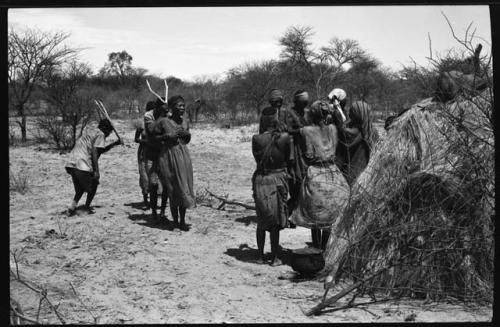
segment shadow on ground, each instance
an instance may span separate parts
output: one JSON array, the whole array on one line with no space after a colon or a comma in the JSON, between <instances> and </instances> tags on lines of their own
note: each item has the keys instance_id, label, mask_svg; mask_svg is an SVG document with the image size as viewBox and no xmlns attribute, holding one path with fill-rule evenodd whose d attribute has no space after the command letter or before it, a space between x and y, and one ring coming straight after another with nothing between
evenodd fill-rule
<instances>
[{"instance_id":1,"label":"shadow on ground","mask_svg":"<svg viewBox=\"0 0 500 327\"><path fill-rule=\"evenodd\" d=\"M158 220L153 219L152 214L129 214L128 219L135 221L142 221L137 223L139 225L157 229L164 230L172 231L179 228L174 222L165 218L158 218ZM186 224L188 231L191 229L191 224Z\"/></svg>"},{"instance_id":2,"label":"shadow on ground","mask_svg":"<svg viewBox=\"0 0 500 327\"><path fill-rule=\"evenodd\" d=\"M251 216L240 217L235 219L236 222L240 222L246 224L244 225L248 226L253 223L257 224L257 219L259 218L255 215L249 215Z\"/></svg>"},{"instance_id":3,"label":"shadow on ground","mask_svg":"<svg viewBox=\"0 0 500 327\"><path fill-rule=\"evenodd\" d=\"M125 203L124 206L133 207L131 208L142 210L148 210L149 208L149 206L145 205L144 202L140 201L142 202L137 202Z\"/></svg>"},{"instance_id":4,"label":"shadow on ground","mask_svg":"<svg viewBox=\"0 0 500 327\"><path fill-rule=\"evenodd\" d=\"M231 256L240 261L257 264L259 257L259 253L258 249L250 248L245 242L244 244L240 244L238 248L228 248L224 254ZM281 250L281 254L279 257L282 261L284 265L290 265L292 252L288 249L282 248ZM266 261L272 259L271 253L266 253L264 257Z\"/></svg>"}]
</instances>

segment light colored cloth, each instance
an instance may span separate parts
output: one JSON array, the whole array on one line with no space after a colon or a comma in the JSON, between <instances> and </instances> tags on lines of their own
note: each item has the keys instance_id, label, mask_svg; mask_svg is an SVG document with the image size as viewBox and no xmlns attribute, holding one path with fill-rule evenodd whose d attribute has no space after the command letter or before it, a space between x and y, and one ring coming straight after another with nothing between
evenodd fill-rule
<instances>
[{"instance_id":1,"label":"light colored cloth","mask_svg":"<svg viewBox=\"0 0 500 327\"><path fill-rule=\"evenodd\" d=\"M82 133L81 137L76 141L75 145L69 155L67 163L65 167L75 168L79 170L91 172L93 171L92 164L92 147L101 148L105 148L106 144L106 138L104 134L100 129L91 126L87 126Z\"/></svg>"},{"instance_id":2,"label":"light colored cloth","mask_svg":"<svg viewBox=\"0 0 500 327\"><path fill-rule=\"evenodd\" d=\"M167 140L162 144L158 160L158 172L161 183L164 189L168 194L169 200L172 205L190 209L195 207L195 195L193 189L193 168L189 152L186 144L186 140L177 137L175 140ZM176 123L173 119L163 117L156 121L153 128L154 132L159 135L166 133L173 134L180 128L188 131L189 129L185 118L181 124Z\"/></svg>"},{"instance_id":3,"label":"light colored cloth","mask_svg":"<svg viewBox=\"0 0 500 327\"><path fill-rule=\"evenodd\" d=\"M299 195L298 207L293 212L291 218L292 222L299 226L310 228L329 229L334 222L341 217L347 205L349 197L349 187L345 178L338 168L333 164L325 166L309 166L305 177L302 183Z\"/></svg>"},{"instance_id":4,"label":"light colored cloth","mask_svg":"<svg viewBox=\"0 0 500 327\"><path fill-rule=\"evenodd\" d=\"M256 207L256 211L258 219L258 223L257 228L269 231L275 228L282 229L286 227L288 214L287 206L288 186L288 175L286 169L282 168L263 174L256 173L254 177L253 194Z\"/></svg>"},{"instance_id":5,"label":"light colored cloth","mask_svg":"<svg viewBox=\"0 0 500 327\"><path fill-rule=\"evenodd\" d=\"M297 100L304 101L308 101L309 99L309 97L308 92L305 91L294 95L294 100L297 101Z\"/></svg>"},{"instance_id":6,"label":"light colored cloth","mask_svg":"<svg viewBox=\"0 0 500 327\"><path fill-rule=\"evenodd\" d=\"M338 88L334 88L328 95L328 97L331 101L335 96L339 101L345 100L347 96L345 91L342 89Z\"/></svg>"}]
</instances>

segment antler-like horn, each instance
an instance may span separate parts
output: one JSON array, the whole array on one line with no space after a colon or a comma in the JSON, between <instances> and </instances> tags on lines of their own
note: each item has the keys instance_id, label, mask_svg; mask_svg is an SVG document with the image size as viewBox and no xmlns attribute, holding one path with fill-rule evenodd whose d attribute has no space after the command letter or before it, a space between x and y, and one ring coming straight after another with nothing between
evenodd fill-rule
<instances>
[{"instance_id":1,"label":"antler-like horn","mask_svg":"<svg viewBox=\"0 0 500 327\"><path fill-rule=\"evenodd\" d=\"M165 100L162 99L162 97L152 90L152 89L147 79L146 78L146 82L150 92L153 94L164 103L166 104L167 102L168 90L168 86L166 80L164 80L165 86Z\"/></svg>"}]
</instances>

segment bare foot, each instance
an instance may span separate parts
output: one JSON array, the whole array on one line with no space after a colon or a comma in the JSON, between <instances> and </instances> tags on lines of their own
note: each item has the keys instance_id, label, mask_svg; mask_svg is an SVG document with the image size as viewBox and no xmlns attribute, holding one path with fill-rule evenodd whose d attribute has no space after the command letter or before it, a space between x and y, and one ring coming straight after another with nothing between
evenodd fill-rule
<instances>
[{"instance_id":1,"label":"bare foot","mask_svg":"<svg viewBox=\"0 0 500 327\"><path fill-rule=\"evenodd\" d=\"M274 267L274 266L278 266L283 265L282 261L278 258L274 258L270 265Z\"/></svg>"},{"instance_id":2,"label":"bare foot","mask_svg":"<svg viewBox=\"0 0 500 327\"><path fill-rule=\"evenodd\" d=\"M260 256L256 261L257 264L265 264L265 261L264 256Z\"/></svg>"}]
</instances>

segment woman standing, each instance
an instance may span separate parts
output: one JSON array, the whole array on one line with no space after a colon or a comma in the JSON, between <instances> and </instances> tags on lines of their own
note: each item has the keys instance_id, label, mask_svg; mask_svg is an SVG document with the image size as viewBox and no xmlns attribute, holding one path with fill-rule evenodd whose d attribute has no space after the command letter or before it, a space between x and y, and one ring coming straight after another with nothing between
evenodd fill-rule
<instances>
[{"instance_id":1,"label":"woman standing","mask_svg":"<svg viewBox=\"0 0 500 327\"><path fill-rule=\"evenodd\" d=\"M256 206L258 221L256 233L257 243L260 258L258 262L263 263L264 259L265 231L270 233L272 260L271 265L276 266L281 264L281 260L278 258L280 249L279 244L279 231L287 226L288 210L287 211L288 180L287 165L290 160L293 160L293 156L290 136L286 133L280 132L278 126L279 122L276 108L268 107L262 111L260 123L261 133L253 136L252 141L252 152L257 164L257 168L252 179L253 195Z\"/></svg>"},{"instance_id":2,"label":"woman standing","mask_svg":"<svg viewBox=\"0 0 500 327\"><path fill-rule=\"evenodd\" d=\"M166 190L169 197L171 214L174 220L175 225L184 231L188 230L185 220L186 209L195 207L195 198L193 190L193 170L190 155L187 146L191 139L191 135L189 131L189 125L183 116L185 112L185 104L184 99L179 94L168 99L168 105L171 111L171 116L161 118L155 122L153 127L155 138L162 142L158 160L159 168L159 175L162 185Z\"/></svg>"},{"instance_id":3,"label":"woman standing","mask_svg":"<svg viewBox=\"0 0 500 327\"><path fill-rule=\"evenodd\" d=\"M301 131L304 147L303 151L304 160L308 166L299 194L299 201L297 209L292 213L292 220L296 225L311 228L314 247L324 249L330 234L330 227L343 212L347 204L349 193L349 187L344 176L334 163L336 149L338 142L337 129L335 125L325 123L324 111L328 109L328 103L324 101L315 101L311 106L309 113L311 125L303 127Z\"/></svg>"},{"instance_id":4,"label":"woman standing","mask_svg":"<svg viewBox=\"0 0 500 327\"><path fill-rule=\"evenodd\" d=\"M353 183L366 167L370 157L371 149L378 140L379 136L372 124L371 113L371 107L366 102L360 101L356 101L352 103L349 113L349 120L344 128L340 127L339 132L338 163L339 167L345 175L350 186Z\"/></svg>"}]
</instances>

